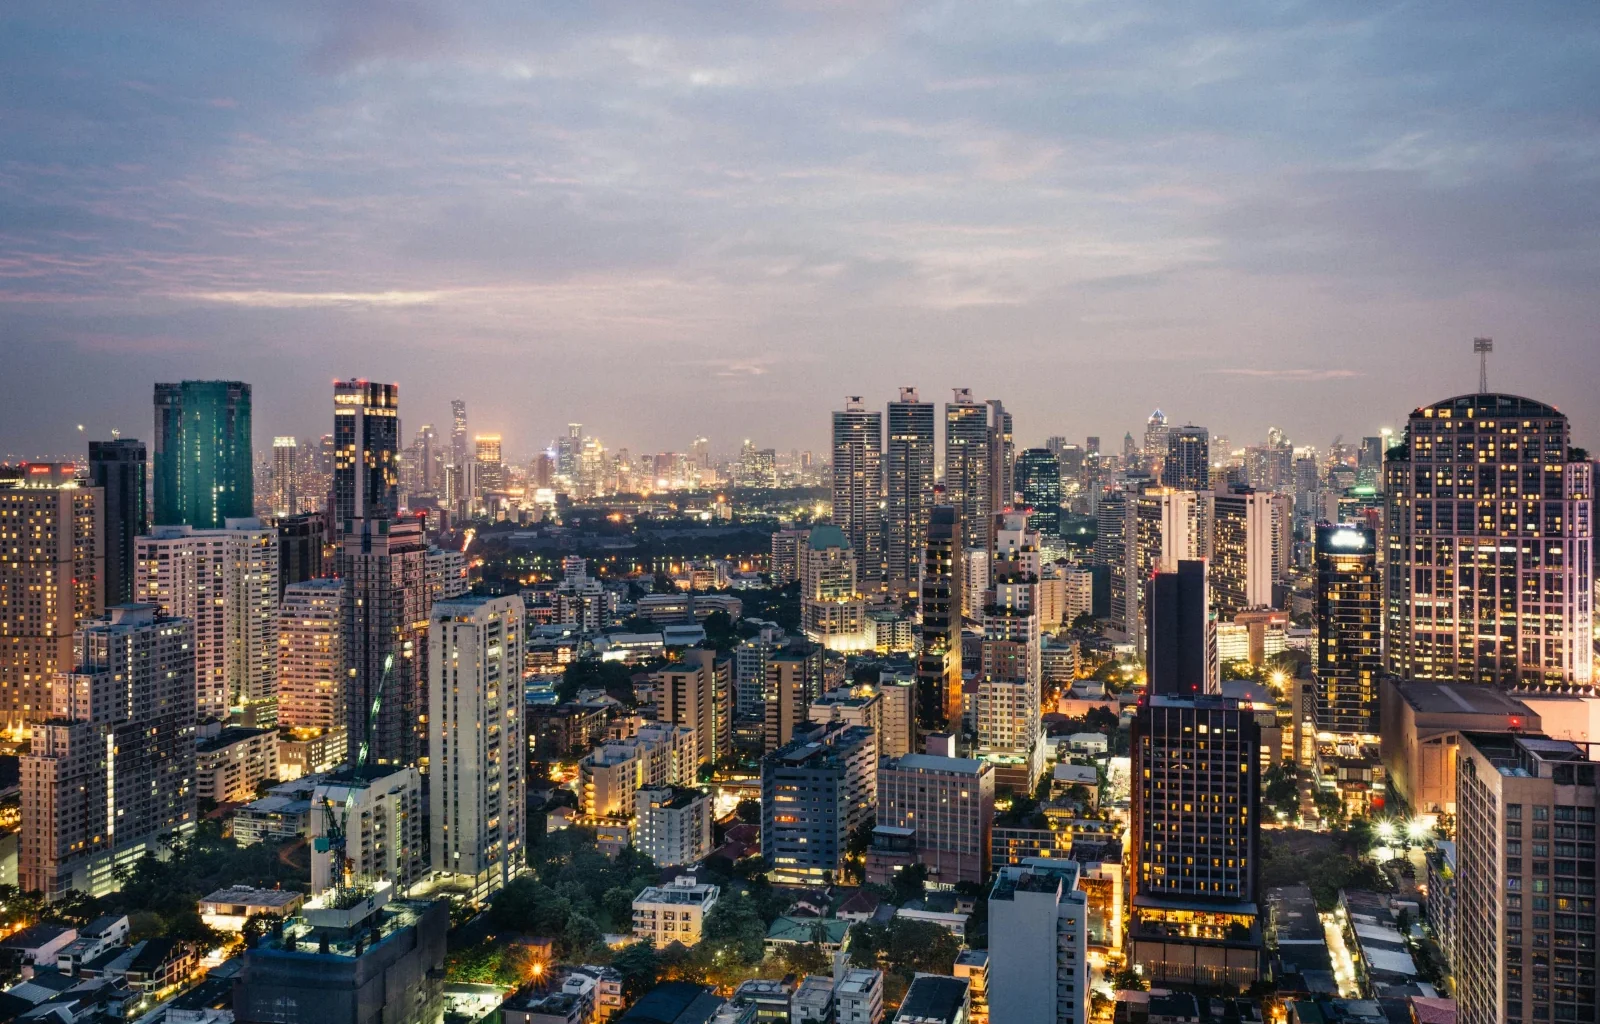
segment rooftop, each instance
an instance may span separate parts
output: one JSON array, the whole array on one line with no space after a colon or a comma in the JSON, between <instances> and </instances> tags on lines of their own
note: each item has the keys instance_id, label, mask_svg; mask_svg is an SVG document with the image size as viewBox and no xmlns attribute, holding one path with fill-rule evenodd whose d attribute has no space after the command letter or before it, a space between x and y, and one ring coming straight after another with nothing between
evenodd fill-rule
<instances>
[{"instance_id":1,"label":"rooftop","mask_svg":"<svg viewBox=\"0 0 1600 1024\"><path fill-rule=\"evenodd\" d=\"M890 767L901 771L924 771L977 776L982 772L986 762L973 759L946 757L926 754L908 753L890 762Z\"/></svg>"},{"instance_id":2,"label":"rooftop","mask_svg":"<svg viewBox=\"0 0 1600 1024\"><path fill-rule=\"evenodd\" d=\"M1396 681L1390 684L1414 711L1426 714L1476 714L1502 716L1522 716L1526 727L1533 731L1540 729L1539 718L1520 702L1494 687L1465 684L1417 681Z\"/></svg>"},{"instance_id":3,"label":"rooftop","mask_svg":"<svg viewBox=\"0 0 1600 1024\"><path fill-rule=\"evenodd\" d=\"M968 983L965 979L936 975L918 975L907 991L895 1020L954 1022L959 1019L967 998Z\"/></svg>"},{"instance_id":4,"label":"rooftop","mask_svg":"<svg viewBox=\"0 0 1600 1024\"><path fill-rule=\"evenodd\" d=\"M304 898L304 894L292 890L270 889L260 889L241 885L238 885L215 891L202 899L201 903L241 904L249 906L282 907L291 905Z\"/></svg>"}]
</instances>

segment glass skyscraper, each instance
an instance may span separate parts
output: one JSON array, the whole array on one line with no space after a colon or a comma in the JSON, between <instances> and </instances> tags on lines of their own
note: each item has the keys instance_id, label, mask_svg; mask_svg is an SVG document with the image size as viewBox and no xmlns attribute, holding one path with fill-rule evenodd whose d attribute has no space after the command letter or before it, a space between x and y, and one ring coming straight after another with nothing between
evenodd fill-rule
<instances>
[{"instance_id":1,"label":"glass skyscraper","mask_svg":"<svg viewBox=\"0 0 1600 1024\"><path fill-rule=\"evenodd\" d=\"M146 485L147 452L144 442L132 439L88 442L91 485L104 490L104 526L106 569L105 606L129 603L133 600L134 537L146 532L149 516Z\"/></svg>"},{"instance_id":2,"label":"glass skyscraper","mask_svg":"<svg viewBox=\"0 0 1600 1024\"><path fill-rule=\"evenodd\" d=\"M247 518L254 515L253 474L251 442L251 385L236 381L185 381L174 383L156 383L154 393L155 418L153 520L156 525L186 525L199 529L221 529L228 518Z\"/></svg>"},{"instance_id":3,"label":"glass skyscraper","mask_svg":"<svg viewBox=\"0 0 1600 1024\"><path fill-rule=\"evenodd\" d=\"M1047 449L1034 448L1023 451L1017 458L1015 470L1016 487L1021 494L1023 503L1033 508L1029 526L1042 535L1052 536L1060 533L1061 491L1060 465L1056 456Z\"/></svg>"}]
</instances>

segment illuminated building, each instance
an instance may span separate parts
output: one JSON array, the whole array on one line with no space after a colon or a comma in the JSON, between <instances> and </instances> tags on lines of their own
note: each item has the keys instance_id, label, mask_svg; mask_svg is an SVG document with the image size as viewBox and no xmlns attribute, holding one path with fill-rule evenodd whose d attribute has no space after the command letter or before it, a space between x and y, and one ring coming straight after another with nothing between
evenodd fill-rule
<instances>
[{"instance_id":1,"label":"illuminated building","mask_svg":"<svg viewBox=\"0 0 1600 1024\"><path fill-rule=\"evenodd\" d=\"M1029 858L1017 866L1000 867L988 897L990 940L986 985L990 1018L996 1024L1025 1021L1043 1024L1082 1024L1089 1019L1088 934L1088 897L1080 888L1081 865L1071 860Z\"/></svg>"},{"instance_id":2,"label":"illuminated building","mask_svg":"<svg viewBox=\"0 0 1600 1024\"><path fill-rule=\"evenodd\" d=\"M1230 619L1239 611L1273 606L1274 562L1274 533L1273 496L1247 487L1235 487L1216 492L1212 498L1211 535L1209 547L1211 592L1213 604L1219 619Z\"/></svg>"},{"instance_id":3,"label":"illuminated building","mask_svg":"<svg viewBox=\"0 0 1600 1024\"><path fill-rule=\"evenodd\" d=\"M714 906L721 891L719 886L695 882L691 876L676 879L668 885L646 887L632 901L632 927L634 940L647 942L660 950L677 943L690 948L700 941L704 919Z\"/></svg>"},{"instance_id":4,"label":"illuminated building","mask_svg":"<svg viewBox=\"0 0 1600 1024\"><path fill-rule=\"evenodd\" d=\"M1178 490L1197 491L1210 491L1210 446L1208 428L1192 425L1168 429L1165 446L1165 457L1162 465L1161 480L1164 486Z\"/></svg>"},{"instance_id":5,"label":"illuminated building","mask_svg":"<svg viewBox=\"0 0 1600 1024\"><path fill-rule=\"evenodd\" d=\"M344 582L341 622L346 671L347 738L353 757L362 743L370 743L369 763L383 765L414 765L423 753L424 686L429 607L426 565L427 550L420 524L413 520L355 519L343 538L340 560ZM369 733L368 715L381 694L377 718Z\"/></svg>"},{"instance_id":6,"label":"illuminated building","mask_svg":"<svg viewBox=\"0 0 1600 1024\"><path fill-rule=\"evenodd\" d=\"M1505 688L1583 686L1592 684L1592 464L1569 448L1569 420L1549 405L1510 395L1473 393L1414 410L1402 442L1389 453L1385 468L1387 668L1402 678L1463 681Z\"/></svg>"},{"instance_id":7,"label":"illuminated building","mask_svg":"<svg viewBox=\"0 0 1600 1024\"><path fill-rule=\"evenodd\" d=\"M963 881L980 883L987 879L994 812L995 779L992 766L982 760L941 757L915 753L883 757L877 769L877 825L913 830L916 859L928 869L931 881L941 885L953 885Z\"/></svg>"},{"instance_id":8,"label":"illuminated building","mask_svg":"<svg viewBox=\"0 0 1600 1024\"><path fill-rule=\"evenodd\" d=\"M477 474L477 489L481 492L500 490L505 484L503 477L503 464L501 451L502 439L500 434L480 434L475 436L475 462Z\"/></svg>"},{"instance_id":9,"label":"illuminated building","mask_svg":"<svg viewBox=\"0 0 1600 1024\"><path fill-rule=\"evenodd\" d=\"M886 468L886 555L890 593L899 595L915 596L921 567L921 552L926 542L929 514L933 505L935 474L935 411L933 403L920 401L916 388L900 388L900 401L889 403Z\"/></svg>"},{"instance_id":10,"label":"illuminated building","mask_svg":"<svg viewBox=\"0 0 1600 1024\"><path fill-rule=\"evenodd\" d=\"M1175 571L1179 561L1206 558L1212 495L1157 487L1139 493L1125 492L1116 500L1103 501L1100 519L1111 532L1100 557L1114 558L1110 565L1111 625L1143 648L1148 617L1149 582L1155 573ZM1119 523L1113 516L1119 504L1123 515Z\"/></svg>"},{"instance_id":11,"label":"illuminated building","mask_svg":"<svg viewBox=\"0 0 1600 1024\"><path fill-rule=\"evenodd\" d=\"M450 465L460 467L466 464L468 453L468 427L465 401L459 398L451 400L452 426L450 445Z\"/></svg>"},{"instance_id":12,"label":"illuminated building","mask_svg":"<svg viewBox=\"0 0 1600 1024\"><path fill-rule=\"evenodd\" d=\"M860 579L878 581L883 575L883 527L882 414L867 410L859 396L852 396L847 401L845 410L832 415L832 523L843 531L855 553Z\"/></svg>"},{"instance_id":13,"label":"illuminated building","mask_svg":"<svg viewBox=\"0 0 1600 1024\"><path fill-rule=\"evenodd\" d=\"M945 501L953 508L969 545L988 548L993 514L993 467L989 407L974 402L970 389L955 389L954 401L945 405L945 464L944 469Z\"/></svg>"},{"instance_id":14,"label":"illuminated building","mask_svg":"<svg viewBox=\"0 0 1600 1024\"><path fill-rule=\"evenodd\" d=\"M402 892L424 877L429 866L425 855L427 840L422 778L415 767L369 767L359 772L344 769L323 779L313 790L307 836L311 849L311 891L320 893L338 881L334 847L319 851L315 839L328 835L331 811L341 821L346 840L344 847L354 877L371 881L388 880Z\"/></svg>"},{"instance_id":15,"label":"illuminated building","mask_svg":"<svg viewBox=\"0 0 1600 1024\"><path fill-rule=\"evenodd\" d=\"M798 729L802 729L809 718L809 707L823 692L823 650L820 646L803 641L798 641L767 657L766 668L764 722L764 750L775 750L789 743Z\"/></svg>"},{"instance_id":16,"label":"illuminated building","mask_svg":"<svg viewBox=\"0 0 1600 1024\"><path fill-rule=\"evenodd\" d=\"M1052 536L1060 533L1062 486L1060 464L1056 456L1046 449L1026 449L1017 457L1015 470L1016 486L1023 504L1034 509L1029 521L1030 527L1042 535Z\"/></svg>"},{"instance_id":17,"label":"illuminated building","mask_svg":"<svg viewBox=\"0 0 1600 1024\"><path fill-rule=\"evenodd\" d=\"M961 684L961 640L962 624L961 591L964 574L964 545L960 515L953 506L938 506L931 510L927 541L923 554L919 604L922 627L921 649L917 659L917 721L922 733L946 731L960 720Z\"/></svg>"},{"instance_id":18,"label":"illuminated building","mask_svg":"<svg viewBox=\"0 0 1600 1024\"><path fill-rule=\"evenodd\" d=\"M284 590L279 619L279 654L278 725L291 729L329 731L346 729L347 716L341 622L343 581L333 578L319 578L290 585Z\"/></svg>"},{"instance_id":19,"label":"illuminated building","mask_svg":"<svg viewBox=\"0 0 1600 1024\"><path fill-rule=\"evenodd\" d=\"M762 758L762 854L770 868L769 877L775 883L817 883L827 876L841 878L849 835L873 814L876 803L876 744L869 729L841 724L821 727L797 736L790 743Z\"/></svg>"},{"instance_id":20,"label":"illuminated building","mask_svg":"<svg viewBox=\"0 0 1600 1024\"><path fill-rule=\"evenodd\" d=\"M0 625L0 690L6 727L16 730L49 714L54 675L71 668L74 630L102 612L105 578L103 491L98 488L80 487L72 477L71 465L24 464L22 478L10 487L0 484Z\"/></svg>"},{"instance_id":21,"label":"illuminated building","mask_svg":"<svg viewBox=\"0 0 1600 1024\"><path fill-rule=\"evenodd\" d=\"M352 380L334 382L334 433L333 510L335 533L345 532L347 519L395 517L399 512L398 477L399 420L398 415L398 385Z\"/></svg>"},{"instance_id":22,"label":"illuminated building","mask_svg":"<svg viewBox=\"0 0 1600 1024\"><path fill-rule=\"evenodd\" d=\"M194 827L195 807L194 637L189 621L162 616L150 605L119 605L104 618L86 622L75 637L79 663L55 678L50 719L33 725L30 751L21 760L22 832L19 848L19 881L26 890L42 892L51 901L73 890L96 897L120 888L117 872L162 849L159 838Z\"/></svg>"},{"instance_id":23,"label":"illuminated building","mask_svg":"<svg viewBox=\"0 0 1600 1024\"><path fill-rule=\"evenodd\" d=\"M712 849L712 801L709 794L698 789L665 786L640 789L636 794L636 822L634 846L658 867L665 868L696 864L709 855Z\"/></svg>"},{"instance_id":24,"label":"illuminated building","mask_svg":"<svg viewBox=\"0 0 1600 1024\"><path fill-rule=\"evenodd\" d=\"M1020 528L1025 517L1008 515L996 536L1000 542L993 567L993 582L982 610L984 637L977 714L977 737L979 756L996 764L998 782L1029 793L1043 770L1043 746L1040 725L1042 676L1040 624L1037 605L1037 533Z\"/></svg>"},{"instance_id":25,"label":"illuminated building","mask_svg":"<svg viewBox=\"0 0 1600 1024\"><path fill-rule=\"evenodd\" d=\"M1206 562L1197 560L1182 560L1174 571L1157 573L1150 582L1149 628L1146 647L1149 694L1187 696L1218 692L1220 680L1215 624L1210 615Z\"/></svg>"},{"instance_id":26,"label":"illuminated building","mask_svg":"<svg viewBox=\"0 0 1600 1024\"><path fill-rule=\"evenodd\" d=\"M278 540L275 532L255 519L228 520L221 529L197 529L184 525L154 527L149 535L136 538L137 600L157 606L163 614L190 619L195 643L195 700L201 720L224 720L234 708L246 710L252 717L244 724L267 725L275 723L278 676Z\"/></svg>"},{"instance_id":27,"label":"illuminated building","mask_svg":"<svg viewBox=\"0 0 1600 1024\"><path fill-rule=\"evenodd\" d=\"M1316 722L1318 731L1353 737L1375 736L1378 705L1378 678L1382 668L1382 576L1376 563L1377 549L1375 533L1366 526L1319 524L1315 531L1315 617L1317 642L1314 669L1316 684Z\"/></svg>"},{"instance_id":28,"label":"illuminated building","mask_svg":"<svg viewBox=\"0 0 1600 1024\"><path fill-rule=\"evenodd\" d=\"M473 902L481 902L523 872L526 862L525 762L527 755L523 719L524 605L518 596L501 597L461 597L436 603L430 612L428 717L431 868L450 887L466 891Z\"/></svg>"},{"instance_id":29,"label":"illuminated building","mask_svg":"<svg viewBox=\"0 0 1600 1024\"><path fill-rule=\"evenodd\" d=\"M296 438L289 436L276 436L273 441L272 454L272 515L277 516L290 516L300 512L300 453Z\"/></svg>"},{"instance_id":30,"label":"illuminated building","mask_svg":"<svg viewBox=\"0 0 1600 1024\"><path fill-rule=\"evenodd\" d=\"M688 728L694 732L697 765L714 765L731 751L731 723L729 708L732 668L731 659L708 650L691 649L683 651L683 661L662 669L653 675L657 693L656 720Z\"/></svg>"},{"instance_id":31,"label":"illuminated building","mask_svg":"<svg viewBox=\"0 0 1600 1024\"><path fill-rule=\"evenodd\" d=\"M1160 409L1156 409L1148 419L1140 451L1143 467L1159 479L1167 451L1169 430L1167 417Z\"/></svg>"},{"instance_id":32,"label":"illuminated building","mask_svg":"<svg viewBox=\"0 0 1600 1024\"><path fill-rule=\"evenodd\" d=\"M254 516L254 487L251 424L251 385L235 381L185 381L178 383L157 383L154 390L155 424L153 495L153 522L158 525L187 525L199 529L221 528L226 520Z\"/></svg>"},{"instance_id":33,"label":"illuminated building","mask_svg":"<svg viewBox=\"0 0 1600 1024\"><path fill-rule=\"evenodd\" d=\"M146 475L147 465L146 447L143 442L131 439L89 442L89 484L103 492L105 569L105 604L110 605L129 603L133 600L134 559L134 538L147 531L149 518Z\"/></svg>"},{"instance_id":34,"label":"illuminated building","mask_svg":"<svg viewBox=\"0 0 1600 1024\"><path fill-rule=\"evenodd\" d=\"M871 648L871 638L867 633L865 600L858 587L856 553L850 541L838 526L820 525L812 528L807 544L801 550L801 592L802 626L807 637L831 650L858 651Z\"/></svg>"}]
</instances>

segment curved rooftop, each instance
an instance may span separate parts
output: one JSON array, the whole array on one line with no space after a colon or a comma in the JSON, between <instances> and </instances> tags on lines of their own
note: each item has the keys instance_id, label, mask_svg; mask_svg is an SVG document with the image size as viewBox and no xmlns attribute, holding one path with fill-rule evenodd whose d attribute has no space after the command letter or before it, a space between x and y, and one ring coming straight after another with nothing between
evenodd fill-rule
<instances>
[{"instance_id":1,"label":"curved rooftop","mask_svg":"<svg viewBox=\"0 0 1600 1024\"><path fill-rule=\"evenodd\" d=\"M831 524L818 524L812 528L809 538L810 548L817 551L833 548L849 549L851 545L843 531L839 526Z\"/></svg>"},{"instance_id":2,"label":"curved rooftop","mask_svg":"<svg viewBox=\"0 0 1600 1024\"><path fill-rule=\"evenodd\" d=\"M1449 410L1454 414L1459 411L1472 410L1498 416L1565 417L1562 413L1553 406L1517 395L1490 392L1465 394L1416 408L1412 415L1420 415L1426 410L1442 411Z\"/></svg>"}]
</instances>

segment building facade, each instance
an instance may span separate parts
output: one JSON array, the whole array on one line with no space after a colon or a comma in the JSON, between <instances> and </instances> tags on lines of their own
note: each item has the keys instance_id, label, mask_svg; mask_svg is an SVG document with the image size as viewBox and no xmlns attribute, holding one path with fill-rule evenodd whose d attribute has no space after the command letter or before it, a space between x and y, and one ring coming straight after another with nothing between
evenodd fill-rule
<instances>
[{"instance_id":1,"label":"building facade","mask_svg":"<svg viewBox=\"0 0 1600 1024\"><path fill-rule=\"evenodd\" d=\"M1378 682L1382 669L1383 588L1375 533L1369 526L1319 524L1315 529L1315 596L1316 656L1313 664L1316 683L1316 723L1319 732L1358 737L1377 735Z\"/></svg>"},{"instance_id":2,"label":"building facade","mask_svg":"<svg viewBox=\"0 0 1600 1024\"><path fill-rule=\"evenodd\" d=\"M89 442L89 484L102 491L105 547L105 604L110 605L130 603L134 600L135 538L148 530L149 510L146 479L148 464L146 446L141 440L119 439Z\"/></svg>"},{"instance_id":3,"label":"building facade","mask_svg":"<svg viewBox=\"0 0 1600 1024\"><path fill-rule=\"evenodd\" d=\"M876 803L875 742L870 730L855 726L828 726L801 736L762 759L762 853L770 867L772 880L804 884L842 876L848 838L854 829L873 814Z\"/></svg>"},{"instance_id":4,"label":"building facade","mask_svg":"<svg viewBox=\"0 0 1600 1024\"><path fill-rule=\"evenodd\" d=\"M1029 859L1016 866L1000 867L988 898L990 938L986 988L990 1018L996 1024L1017 1021L1080 1024L1088 1020L1090 1001L1088 985L1088 908L1086 894L1079 889L1081 865L1068 859Z\"/></svg>"},{"instance_id":5,"label":"building facade","mask_svg":"<svg viewBox=\"0 0 1600 1024\"><path fill-rule=\"evenodd\" d=\"M279 617L279 657L278 724L291 729L329 731L347 728L346 680L341 623L343 581L335 578L321 578L293 584L285 589Z\"/></svg>"},{"instance_id":6,"label":"building facade","mask_svg":"<svg viewBox=\"0 0 1600 1024\"><path fill-rule=\"evenodd\" d=\"M222 528L227 520L255 516L250 384L236 381L185 381L154 385L155 429L152 503L153 521L156 525L186 525L200 530Z\"/></svg>"},{"instance_id":7,"label":"building facade","mask_svg":"<svg viewBox=\"0 0 1600 1024\"><path fill-rule=\"evenodd\" d=\"M879 763L877 779L877 825L915 830L916 859L926 867L933 882L952 885L959 882L981 883L987 878L994 813L994 773L991 765L981 760L914 754L884 757Z\"/></svg>"},{"instance_id":8,"label":"building facade","mask_svg":"<svg viewBox=\"0 0 1600 1024\"><path fill-rule=\"evenodd\" d=\"M883 496L883 443L882 414L868 410L859 395L848 398L845 411L832 413L832 523L844 532L856 554L861 579L876 583L884 577L883 550L884 509Z\"/></svg>"},{"instance_id":9,"label":"building facade","mask_svg":"<svg viewBox=\"0 0 1600 1024\"><path fill-rule=\"evenodd\" d=\"M426 571L426 546L420 525L413 520L359 519L345 532L340 560L344 583L342 598L341 628L346 674L347 737L353 757L366 744L370 764L412 765L425 755L426 735L422 727L429 605Z\"/></svg>"},{"instance_id":10,"label":"building facade","mask_svg":"<svg viewBox=\"0 0 1600 1024\"><path fill-rule=\"evenodd\" d=\"M666 868L696 864L710 854L712 849L712 808L710 795L697 789L669 786L640 788L635 796L637 810L634 845L659 867Z\"/></svg>"},{"instance_id":11,"label":"building facade","mask_svg":"<svg viewBox=\"0 0 1600 1024\"><path fill-rule=\"evenodd\" d=\"M334 383L334 454L332 510L335 532L344 532L347 519L391 517L398 515L399 451L398 386L353 379Z\"/></svg>"},{"instance_id":12,"label":"building facade","mask_svg":"<svg viewBox=\"0 0 1600 1024\"><path fill-rule=\"evenodd\" d=\"M929 514L933 504L935 476L935 410L932 402L921 402L916 388L901 388L899 400L888 404L887 443L885 466L885 552L890 593L904 597L916 595L921 566L921 552L926 542Z\"/></svg>"}]
</instances>

